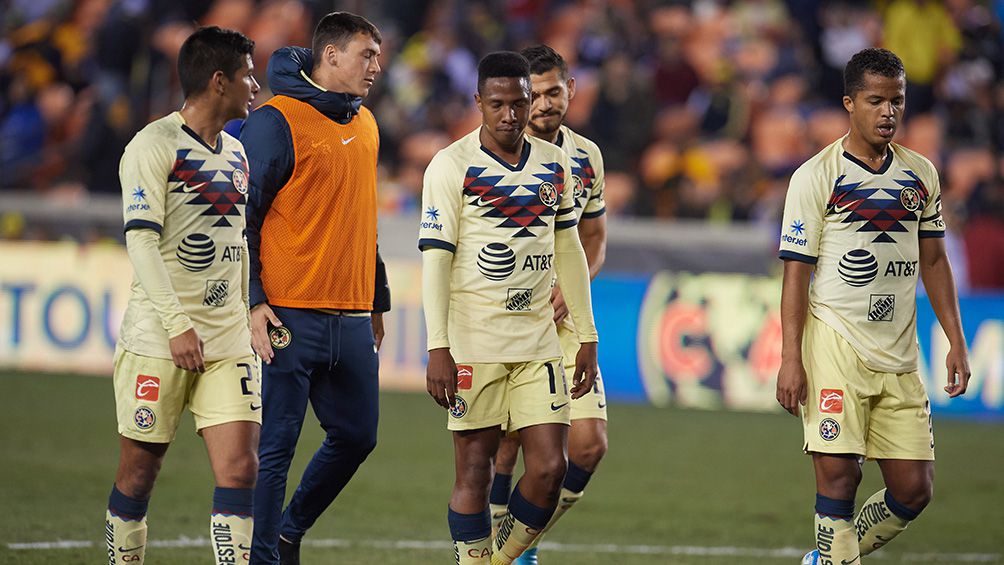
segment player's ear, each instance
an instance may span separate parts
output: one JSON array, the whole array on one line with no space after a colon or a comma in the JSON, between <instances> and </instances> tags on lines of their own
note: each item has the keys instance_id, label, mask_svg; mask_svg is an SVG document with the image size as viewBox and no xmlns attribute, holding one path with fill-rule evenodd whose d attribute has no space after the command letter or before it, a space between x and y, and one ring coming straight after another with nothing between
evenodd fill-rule
<instances>
[{"instance_id":1,"label":"player's ear","mask_svg":"<svg viewBox=\"0 0 1004 565\"><path fill-rule=\"evenodd\" d=\"M569 77L566 82L567 87L568 91L568 97L570 101L574 97L576 90L576 82L574 77Z\"/></svg>"},{"instance_id":2,"label":"player's ear","mask_svg":"<svg viewBox=\"0 0 1004 565\"><path fill-rule=\"evenodd\" d=\"M330 65L336 67L338 66L338 56L340 51L334 43L330 43L324 46L323 53L323 60Z\"/></svg>"},{"instance_id":3,"label":"player's ear","mask_svg":"<svg viewBox=\"0 0 1004 565\"><path fill-rule=\"evenodd\" d=\"M844 108L850 113L853 113L854 109L854 102L852 97L845 95L842 100Z\"/></svg>"},{"instance_id":4,"label":"player's ear","mask_svg":"<svg viewBox=\"0 0 1004 565\"><path fill-rule=\"evenodd\" d=\"M213 74L210 80L209 88L214 92L221 95L225 94L225 81L226 77L224 72L221 70L216 70Z\"/></svg>"},{"instance_id":5,"label":"player's ear","mask_svg":"<svg viewBox=\"0 0 1004 565\"><path fill-rule=\"evenodd\" d=\"M483 112L482 101L479 93L475 91L474 95L474 99L479 112Z\"/></svg>"}]
</instances>

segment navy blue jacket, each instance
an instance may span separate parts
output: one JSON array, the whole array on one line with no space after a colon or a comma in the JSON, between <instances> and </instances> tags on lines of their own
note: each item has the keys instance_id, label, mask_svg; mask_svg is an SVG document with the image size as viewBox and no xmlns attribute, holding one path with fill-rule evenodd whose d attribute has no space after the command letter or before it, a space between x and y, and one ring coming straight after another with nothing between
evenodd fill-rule
<instances>
[{"instance_id":1,"label":"navy blue jacket","mask_svg":"<svg viewBox=\"0 0 1004 565\"><path fill-rule=\"evenodd\" d=\"M250 171L247 212L247 236L250 259L250 306L268 301L261 281L260 232L264 219L281 187L285 185L293 171L295 158L289 126L281 112L267 104L253 111L240 129L240 139L247 155ZM309 73L313 66L311 50L299 47L285 47L273 52L267 67L268 82L275 95L284 95L307 103L330 119L342 124L349 123L358 112L362 99L346 94L319 90L305 79L301 72ZM384 263L378 251L376 257L376 280L373 312L385 312L390 310L390 292Z\"/></svg>"}]
</instances>

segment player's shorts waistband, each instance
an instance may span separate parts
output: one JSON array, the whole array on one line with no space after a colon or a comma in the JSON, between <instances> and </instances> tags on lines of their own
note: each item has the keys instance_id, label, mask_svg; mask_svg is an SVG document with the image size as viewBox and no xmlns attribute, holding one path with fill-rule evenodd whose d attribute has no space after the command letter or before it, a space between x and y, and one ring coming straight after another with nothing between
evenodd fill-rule
<instances>
[{"instance_id":1,"label":"player's shorts waistband","mask_svg":"<svg viewBox=\"0 0 1004 565\"><path fill-rule=\"evenodd\" d=\"M325 314L338 316L351 317L371 317L371 311L353 310L346 310L324 309L311 309L314 311Z\"/></svg>"}]
</instances>

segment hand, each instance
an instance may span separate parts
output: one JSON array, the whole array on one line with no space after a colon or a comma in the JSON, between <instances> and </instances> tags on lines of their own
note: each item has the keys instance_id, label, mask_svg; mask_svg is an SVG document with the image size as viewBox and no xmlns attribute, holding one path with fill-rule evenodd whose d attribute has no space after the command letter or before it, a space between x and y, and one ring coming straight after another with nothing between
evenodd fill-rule
<instances>
[{"instance_id":1,"label":"hand","mask_svg":"<svg viewBox=\"0 0 1004 565\"><path fill-rule=\"evenodd\" d=\"M203 352L204 344L194 328L191 328L175 337L169 339L169 345L173 361L176 367L190 371L201 372L205 372L205 366Z\"/></svg>"},{"instance_id":2,"label":"hand","mask_svg":"<svg viewBox=\"0 0 1004 565\"><path fill-rule=\"evenodd\" d=\"M582 343L577 354L572 382L573 385L570 391L572 399L578 399L589 392L593 388L598 371L597 356L597 342L591 342L589 343Z\"/></svg>"},{"instance_id":3,"label":"hand","mask_svg":"<svg viewBox=\"0 0 1004 565\"><path fill-rule=\"evenodd\" d=\"M268 304L263 302L254 306L251 310L251 336L253 349L266 364L270 364L275 355L271 345L268 328L268 323L275 327L281 327L283 324L274 313Z\"/></svg>"},{"instance_id":4,"label":"hand","mask_svg":"<svg viewBox=\"0 0 1004 565\"><path fill-rule=\"evenodd\" d=\"M555 285L552 289L551 294L551 304L554 310L554 315L553 319L556 325L560 325L568 315L569 311L559 286Z\"/></svg>"},{"instance_id":5,"label":"hand","mask_svg":"<svg viewBox=\"0 0 1004 565\"><path fill-rule=\"evenodd\" d=\"M791 360L782 359L777 379L776 398L783 408L796 417L800 415L800 406L805 404L807 399L807 378L801 359Z\"/></svg>"},{"instance_id":6,"label":"hand","mask_svg":"<svg viewBox=\"0 0 1004 565\"><path fill-rule=\"evenodd\" d=\"M449 409L455 404L455 396L457 388L457 368L449 348L437 348L429 351L429 356L427 368L427 390L440 406Z\"/></svg>"},{"instance_id":7,"label":"hand","mask_svg":"<svg viewBox=\"0 0 1004 565\"><path fill-rule=\"evenodd\" d=\"M946 364L948 371L947 384L944 388L951 398L963 395L966 392L971 375L966 348L964 346L960 348L952 347L949 352L946 359Z\"/></svg>"},{"instance_id":8,"label":"hand","mask_svg":"<svg viewBox=\"0 0 1004 565\"><path fill-rule=\"evenodd\" d=\"M373 312L371 316L371 320L374 338L375 340L375 346L379 352L379 350L385 335L383 317L383 313Z\"/></svg>"}]
</instances>

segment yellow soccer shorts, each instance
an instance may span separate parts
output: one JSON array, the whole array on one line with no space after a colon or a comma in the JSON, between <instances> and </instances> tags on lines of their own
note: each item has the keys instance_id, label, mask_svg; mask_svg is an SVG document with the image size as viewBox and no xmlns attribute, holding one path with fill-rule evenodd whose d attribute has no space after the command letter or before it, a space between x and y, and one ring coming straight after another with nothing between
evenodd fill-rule
<instances>
[{"instance_id":1,"label":"yellow soccer shorts","mask_svg":"<svg viewBox=\"0 0 1004 565\"><path fill-rule=\"evenodd\" d=\"M808 315L803 340L803 357L808 380L806 405L802 409L805 451L832 454L854 454L872 459L934 460L934 440L929 400L924 385L917 372L891 373L873 371L864 365L851 345L833 329L813 316Z\"/></svg>"},{"instance_id":2,"label":"yellow soccer shorts","mask_svg":"<svg viewBox=\"0 0 1004 565\"><path fill-rule=\"evenodd\" d=\"M594 387L580 398L571 400L571 411L570 420L591 419L598 419L607 420L606 398L601 375L598 371ZM570 388L573 384L571 380L574 376L575 360L580 346L576 332L566 324L558 324L558 334L564 358L563 363L566 369Z\"/></svg>"},{"instance_id":3,"label":"yellow soccer shorts","mask_svg":"<svg viewBox=\"0 0 1004 565\"><path fill-rule=\"evenodd\" d=\"M206 372L198 373L177 368L172 360L141 356L116 347L113 376L119 434L138 441L154 443L169 443L174 439L182 411L187 406L193 415L197 431L218 424L240 421L261 422L260 365L253 355L206 363Z\"/></svg>"},{"instance_id":4,"label":"yellow soccer shorts","mask_svg":"<svg viewBox=\"0 0 1004 565\"><path fill-rule=\"evenodd\" d=\"M448 429L454 431L472 430L497 427L512 431L539 424L569 424L570 400L564 369L560 358L546 360L511 363L470 363L458 362L458 387L455 404L448 412Z\"/></svg>"}]
</instances>

